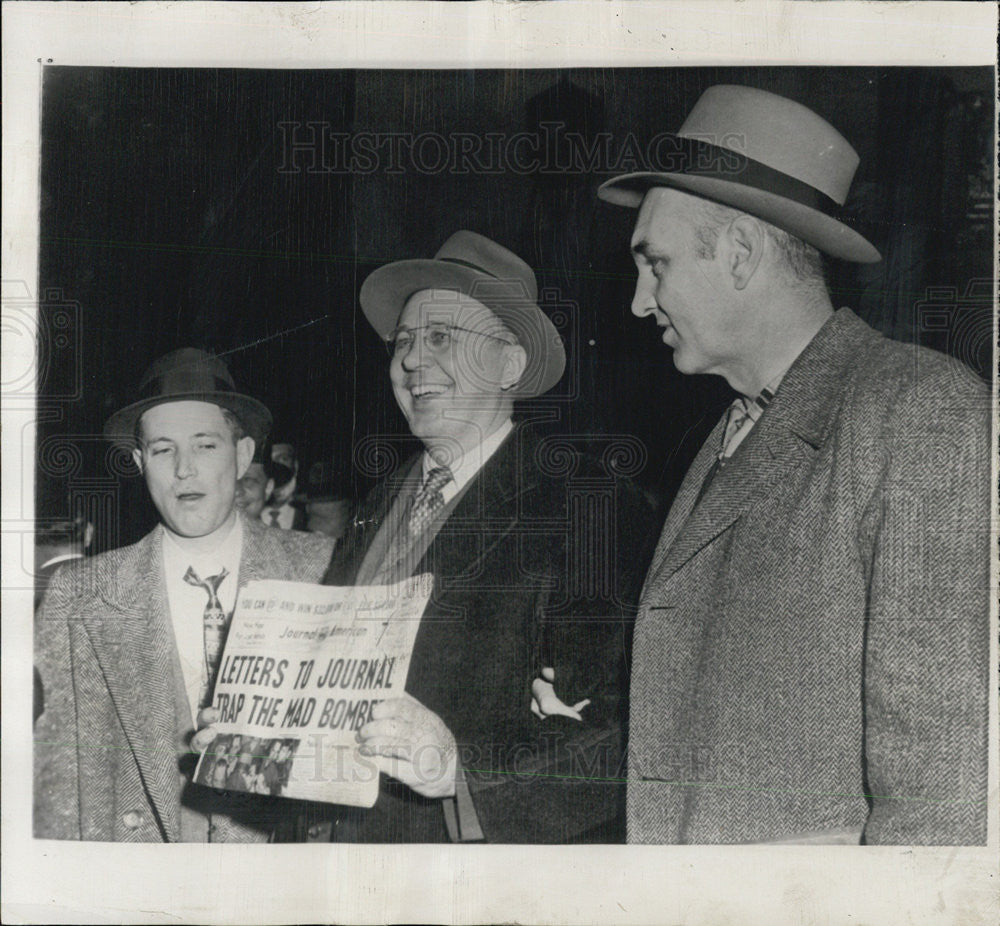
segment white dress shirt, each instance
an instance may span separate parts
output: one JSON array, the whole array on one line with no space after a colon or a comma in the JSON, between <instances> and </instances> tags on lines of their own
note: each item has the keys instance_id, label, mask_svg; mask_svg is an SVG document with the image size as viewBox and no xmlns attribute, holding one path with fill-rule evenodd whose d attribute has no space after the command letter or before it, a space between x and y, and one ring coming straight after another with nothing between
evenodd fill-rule
<instances>
[{"instance_id":1,"label":"white dress shirt","mask_svg":"<svg viewBox=\"0 0 1000 926\"><path fill-rule=\"evenodd\" d=\"M228 573L219 586L217 594L223 610L229 615L234 609L237 595L243 538L242 518L237 516L234 526L212 552L194 555L183 549L168 530L161 526L164 571L170 615L187 693L192 712L192 720L196 719L202 680L202 669L204 662L204 632L203 617L208 598L206 590L183 580L188 568L192 567L202 580L217 575L225 568Z\"/></svg>"}]
</instances>

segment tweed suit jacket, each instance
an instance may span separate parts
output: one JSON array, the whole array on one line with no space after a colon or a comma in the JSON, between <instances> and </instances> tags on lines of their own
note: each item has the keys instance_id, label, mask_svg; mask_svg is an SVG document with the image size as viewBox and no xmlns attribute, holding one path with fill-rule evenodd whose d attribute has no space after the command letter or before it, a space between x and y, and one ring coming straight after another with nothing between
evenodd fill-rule
<instances>
[{"instance_id":1,"label":"tweed suit jacket","mask_svg":"<svg viewBox=\"0 0 1000 926\"><path fill-rule=\"evenodd\" d=\"M644 587L636 628L629 752L628 839L640 843L714 843L802 841L908 844L976 844L986 840L990 449L989 396L972 372L941 354L885 340L846 309L840 309L789 369L773 401L738 450L694 503L721 443L721 421L692 465L669 513Z\"/></svg>"},{"instance_id":2,"label":"tweed suit jacket","mask_svg":"<svg viewBox=\"0 0 1000 926\"><path fill-rule=\"evenodd\" d=\"M35 620L35 660L45 693L45 709L35 726L34 763L34 835L40 838L143 842L177 841L180 835L179 756L173 664L177 657L163 572L162 530L159 526L138 543L70 564L55 576ZM260 578L318 582L329 562L333 541L319 535L277 530L245 518L239 586ZM254 827L279 805L258 803L239 807Z\"/></svg>"},{"instance_id":3,"label":"tweed suit jacket","mask_svg":"<svg viewBox=\"0 0 1000 926\"><path fill-rule=\"evenodd\" d=\"M630 482L612 478L582 456L575 475L555 476L539 462L545 451L532 429L519 425L473 478L417 565L416 573L432 572L436 584L416 639L405 690L441 717L457 741L460 758L486 842L549 843L572 841L622 841L624 793L620 714L627 689L626 647L645 564L642 545L653 534L646 502ZM378 801L373 809L340 812L332 838L339 841L394 842L447 842L441 801L426 800L383 774ZM332 584L351 584L416 459L374 489L336 553L326 580ZM558 691L569 703L590 696L583 723L556 716L540 721L531 712L531 683L543 665L555 665ZM596 520L592 517L594 500L611 485L611 499Z\"/></svg>"}]
</instances>

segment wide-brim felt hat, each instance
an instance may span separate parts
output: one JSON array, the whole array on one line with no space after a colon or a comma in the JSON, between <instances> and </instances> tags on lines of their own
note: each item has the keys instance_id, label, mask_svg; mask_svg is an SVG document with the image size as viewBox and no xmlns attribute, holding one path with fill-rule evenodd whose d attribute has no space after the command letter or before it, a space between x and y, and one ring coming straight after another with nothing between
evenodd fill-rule
<instances>
[{"instance_id":1,"label":"wide-brim felt hat","mask_svg":"<svg viewBox=\"0 0 1000 926\"><path fill-rule=\"evenodd\" d=\"M105 438L134 446L137 423L144 412L157 405L180 401L200 401L217 405L232 412L240 421L245 431L260 447L264 444L272 423L271 413L262 403L252 397L238 392L229 370L221 359L204 351L193 348L182 348L157 359L145 372L138 389L138 400L115 413L107 421L104 428Z\"/></svg>"},{"instance_id":2,"label":"wide-brim felt hat","mask_svg":"<svg viewBox=\"0 0 1000 926\"><path fill-rule=\"evenodd\" d=\"M675 136L677 143L664 170L630 173L608 180L598 189L598 196L607 202L637 208L648 191L655 187L674 187L758 217L816 247L820 252L849 261L867 263L882 260L878 250L850 224L842 209L859 162L857 152L835 128L805 106L770 92L744 86L716 85L704 92Z\"/></svg>"},{"instance_id":3,"label":"wide-brim felt hat","mask_svg":"<svg viewBox=\"0 0 1000 926\"><path fill-rule=\"evenodd\" d=\"M359 299L364 315L381 338L387 339L396 328L405 303L414 293L424 290L448 290L468 296L490 309L515 336L527 355L526 369L518 382L507 391L515 398L529 398L540 395L552 388L562 376L566 362L563 341L551 320L538 306L537 285L534 272L520 257L497 243L474 232L462 230L448 238L432 259L412 259L395 262L377 269L367 277L361 288Z\"/></svg>"}]
</instances>

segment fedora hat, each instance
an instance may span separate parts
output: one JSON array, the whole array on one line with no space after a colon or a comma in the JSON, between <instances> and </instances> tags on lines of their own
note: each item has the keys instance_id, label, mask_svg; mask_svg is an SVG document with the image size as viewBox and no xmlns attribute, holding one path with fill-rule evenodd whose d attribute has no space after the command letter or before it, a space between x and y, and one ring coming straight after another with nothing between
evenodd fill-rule
<instances>
[{"instance_id":1,"label":"fedora hat","mask_svg":"<svg viewBox=\"0 0 1000 926\"><path fill-rule=\"evenodd\" d=\"M157 359L146 371L139 385L137 400L114 414L106 421L103 436L117 442L134 443L136 424L144 412L157 405L176 401L201 401L217 405L235 414L248 434L260 447L264 442L272 422L271 412L256 399L237 392L232 376L222 360L204 351L193 348L182 348Z\"/></svg>"},{"instance_id":2,"label":"fedora hat","mask_svg":"<svg viewBox=\"0 0 1000 926\"><path fill-rule=\"evenodd\" d=\"M706 89L677 133L678 153L666 171L629 173L604 182L597 192L601 199L620 205L638 207L649 188L663 186L674 187L754 215L786 231L831 256L855 262L876 262L882 258L874 246L846 223L841 211L860 159L852 146L828 123L803 105L763 90L733 85L718 85Z\"/></svg>"},{"instance_id":3,"label":"fedora hat","mask_svg":"<svg viewBox=\"0 0 1000 926\"><path fill-rule=\"evenodd\" d=\"M471 297L492 311L517 338L527 355L526 370L510 392L516 398L529 398L544 393L557 383L565 370L565 353L562 340L551 320L537 305L537 283L532 269L511 251L477 233L461 230L448 238L432 259L403 260L383 266L368 276L362 285L359 298L364 315L380 337L387 340L397 326L403 308L408 298L420 290L450 290Z\"/></svg>"}]
</instances>

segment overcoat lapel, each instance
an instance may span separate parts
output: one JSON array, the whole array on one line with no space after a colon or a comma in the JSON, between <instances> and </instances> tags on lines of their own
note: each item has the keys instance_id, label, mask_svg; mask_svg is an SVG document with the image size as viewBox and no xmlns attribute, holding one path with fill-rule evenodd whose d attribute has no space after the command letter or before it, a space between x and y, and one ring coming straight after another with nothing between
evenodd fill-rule
<instances>
[{"instance_id":1,"label":"overcoat lapel","mask_svg":"<svg viewBox=\"0 0 1000 926\"><path fill-rule=\"evenodd\" d=\"M842 402L843 370L861 344L865 328L849 310L841 309L828 321L787 372L774 399L737 452L716 475L697 506L694 501L718 451L725 419L724 415L703 446L689 472L668 517L649 575L662 582L670 577L750 509L767 497L798 467L813 457L824 441L834 409Z\"/></svg>"},{"instance_id":2,"label":"overcoat lapel","mask_svg":"<svg viewBox=\"0 0 1000 926\"><path fill-rule=\"evenodd\" d=\"M179 830L177 739L173 676L168 668L174 663L176 646L170 625L162 563L162 529L158 527L132 548L114 575L96 577L99 598L81 618L101 666L116 711L148 793L169 841L177 841Z\"/></svg>"},{"instance_id":3,"label":"overcoat lapel","mask_svg":"<svg viewBox=\"0 0 1000 926\"><path fill-rule=\"evenodd\" d=\"M417 573L428 571L461 579L477 574L479 565L527 513L519 511L522 497L537 486L539 474L532 462L537 439L524 427L514 429L467 486L416 570Z\"/></svg>"},{"instance_id":4,"label":"overcoat lapel","mask_svg":"<svg viewBox=\"0 0 1000 926\"><path fill-rule=\"evenodd\" d=\"M267 526L258 520L243 519L243 546L237 587L242 588L249 582L282 576L289 574L289 564L285 550L280 544L270 541L275 528Z\"/></svg>"},{"instance_id":5,"label":"overcoat lapel","mask_svg":"<svg viewBox=\"0 0 1000 926\"><path fill-rule=\"evenodd\" d=\"M726 417L725 413L706 439L687 472L668 513L648 571L648 577L657 576L681 529L691 514L702 485L715 461L724 429Z\"/></svg>"}]
</instances>

